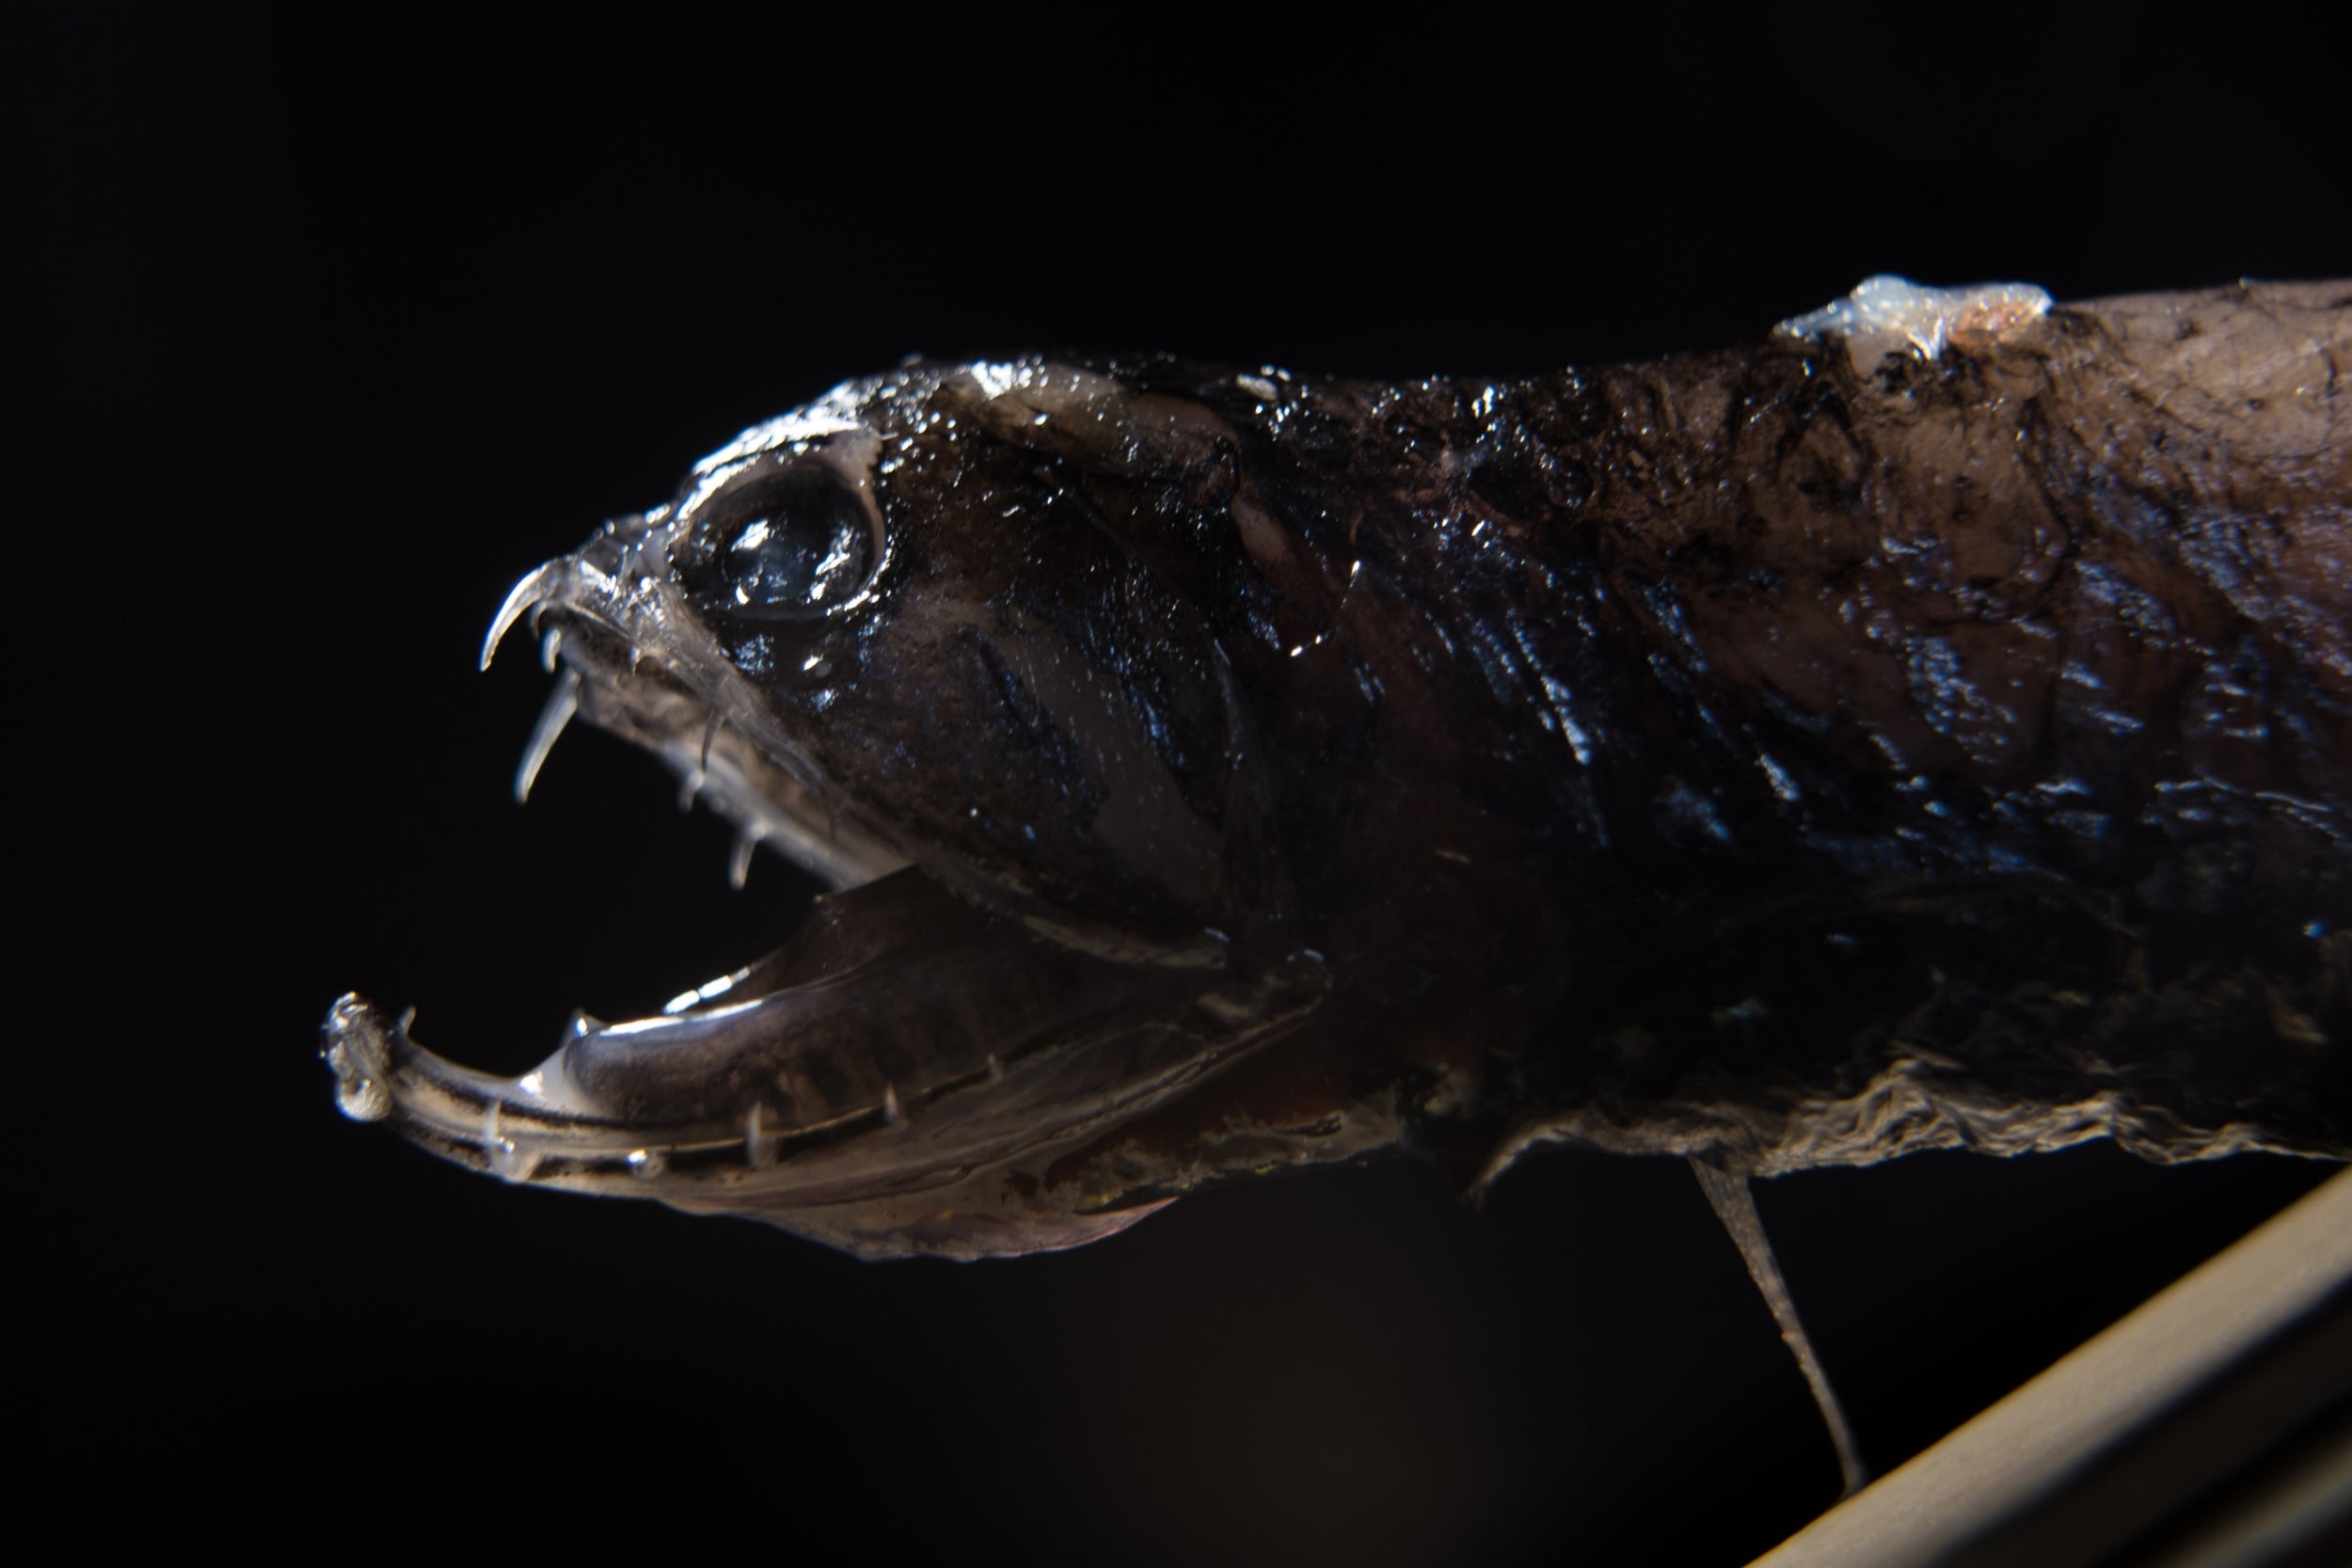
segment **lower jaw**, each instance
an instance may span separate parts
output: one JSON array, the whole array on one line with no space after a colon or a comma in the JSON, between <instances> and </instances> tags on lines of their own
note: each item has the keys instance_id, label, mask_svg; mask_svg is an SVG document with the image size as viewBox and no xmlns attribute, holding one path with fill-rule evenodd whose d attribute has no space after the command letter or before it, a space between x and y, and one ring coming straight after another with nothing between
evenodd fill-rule
<instances>
[{"instance_id":1,"label":"lower jaw","mask_svg":"<svg viewBox=\"0 0 2352 1568\"><path fill-rule=\"evenodd\" d=\"M974 911L913 870L820 900L806 927L768 961L679 998L672 1014L605 1026L581 1019L539 1068L511 1079L470 1071L417 1045L407 1025L355 996L340 1000L326 1022L324 1048L346 1115L388 1123L430 1151L512 1182L660 1199L690 1212L755 1217L871 1257L919 1250L970 1256L1077 1243L1103 1233L1132 1203L1116 1185L1046 1191L1054 1159L1165 1104L1298 1023L1322 993L1319 974L1256 977L1109 962L1044 942L1014 923Z\"/></svg>"},{"instance_id":2,"label":"lower jaw","mask_svg":"<svg viewBox=\"0 0 2352 1568\"><path fill-rule=\"evenodd\" d=\"M682 672L629 645L612 623L549 601L544 655L560 681L516 775L520 797L574 715L655 753L680 777L682 804L700 800L737 826L736 880L760 844L779 850L836 890L782 950L751 969L684 993L663 1016L606 1026L581 1018L540 1068L510 1079L464 1069L415 1043L408 1025L354 995L338 1001L325 1023L322 1053L337 1075L339 1104L354 1119L385 1121L429 1151L512 1182L659 1199L689 1212L755 1217L864 1255L984 1256L1079 1244L1129 1225L1159 1201L1130 1198L1117 1182L1048 1190L1055 1158L1166 1103L1297 1024L1323 991L1318 972L1235 978L1214 949L1188 966L1166 953L1039 937L1049 922L992 918L915 871L879 835L827 804L750 735L758 718L729 724Z\"/></svg>"}]
</instances>

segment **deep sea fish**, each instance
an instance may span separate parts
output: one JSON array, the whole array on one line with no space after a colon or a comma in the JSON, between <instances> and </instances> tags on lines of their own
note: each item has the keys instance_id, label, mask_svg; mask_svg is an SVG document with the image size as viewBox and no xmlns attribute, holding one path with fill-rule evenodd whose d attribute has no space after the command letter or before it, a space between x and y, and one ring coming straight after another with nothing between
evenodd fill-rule
<instances>
[{"instance_id":1,"label":"deep sea fish","mask_svg":"<svg viewBox=\"0 0 2352 1568\"><path fill-rule=\"evenodd\" d=\"M1419 1148L1479 1183L1548 1143L1688 1157L1729 1180L1959 1146L2006 1155L2106 1136L2159 1162L2262 1150L2352 1156L2352 282L2264 285L2056 306L2023 285L1939 292L1883 277L1750 347L1522 380L1370 384L1151 356L904 364L757 427L695 466L672 501L607 525L516 585L484 654L527 622L558 678L517 788L574 715L653 751L742 837L791 859L833 889L773 955L629 1022L579 1020L539 1069L509 1080L453 1067L357 996L335 1004L324 1037L344 1111L504 1179L755 1217L863 1256L1023 1254L1107 1236L1187 1191L1264 1171Z\"/></svg>"}]
</instances>

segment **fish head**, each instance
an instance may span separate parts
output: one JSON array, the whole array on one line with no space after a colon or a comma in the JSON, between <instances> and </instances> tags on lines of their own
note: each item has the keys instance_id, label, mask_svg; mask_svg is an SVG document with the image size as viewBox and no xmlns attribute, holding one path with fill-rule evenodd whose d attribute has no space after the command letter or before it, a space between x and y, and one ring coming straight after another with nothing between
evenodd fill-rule
<instances>
[{"instance_id":1,"label":"fish head","mask_svg":"<svg viewBox=\"0 0 2352 1568\"><path fill-rule=\"evenodd\" d=\"M1174 572L1165 536L1181 530L1217 437L1191 404L1137 394L1106 374L1046 363L915 368L846 386L818 403L747 432L695 466L671 503L616 523L524 581L498 623L501 633L527 610L581 680L580 712L667 757L724 798L747 794L737 775L777 773L750 791L758 800L713 800L787 855L837 884L887 862L910 863L960 895L1060 939L1122 958L1181 964L1218 963L1236 934L1278 919L1280 881L1254 722L1211 613L1202 583L1216 578L1215 531L1196 527Z\"/></svg>"},{"instance_id":2,"label":"fish head","mask_svg":"<svg viewBox=\"0 0 2352 1568\"><path fill-rule=\"evenodd\" d=\"M1072 1161L1303 1022L1328 987L1321 955L1295 928L1269 829L1262 747L1209 595L1236 549L1215 531L1216 418L1095 371L1040 362L901 367L753 429L694 466L670 502L613 521L521 580L496 617L483 658L527 619L559 683L517 784L524 791L561 722L574 714L652 752L680 775L688 793L832 887L806 927L766 960L680 995L661 1016L611 1025L581 1020L533 1073L500 1080L443 1063L371 1006L348 997L328 1019L326 1051L351 1115L388 1118L433 1150L516 1180L657 1197L694 1212L749 1214L865 1255L993 1255L1075 1244L1118 1228L1168 1196L1119 1157Z\"/></svg>"}]
</instances>

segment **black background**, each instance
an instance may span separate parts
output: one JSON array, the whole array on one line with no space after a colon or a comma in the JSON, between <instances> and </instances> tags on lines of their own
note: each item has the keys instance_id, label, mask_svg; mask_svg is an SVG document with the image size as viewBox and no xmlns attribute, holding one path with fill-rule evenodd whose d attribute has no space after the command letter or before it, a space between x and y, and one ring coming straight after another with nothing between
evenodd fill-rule
<instances>
[{"instance_id":1,"label":"black background","mask_svg":"<svg viewBox=\"0 0 2352 1568\"><path fill-rule=\"evenodd\" d=\"M2192 30L2123 32L2017 8L1913 15L1780 6L1735 24L1661 6L1602 26L1498 10L1332 11L1294 32L1260 10L1154 8L1078 18L770 7L757 29L680 13L500 32L413 14L53 11L24 21L10 98L30 163L17 310L37 417L13 434L15 773L44 803L16 816L18 913L45 930L19 984L17 1210L42 1249L14 1291L40 1325L14 1372L53 1474L49 1514L90 1548L145 1532L484 1554L612 1552L1129 1563L1744 1561L1832 1500L1836 1474L1795 1370L1683 1169L1565 1154L1532 1162L1475 1211L1422 1165L1321 1173L1197 1197L1094 1249L1007 1264L865 1266L754 1226L500 1187L336 1117L311 1032L343 989L421 1007L420 1036L453 1057L513 1071L544 1055L571 1007L628 1017L773 944L808 892L772 857L730 895L722 827L677 813L657 767L592 733L566 738L525 811L507 780L545 684L526 650L477 676L476 642L508 583L612 513L646 505L735 430L905 355L1127 346L1336 373L1512 372L1739 341L1884 269L1942 282L2021 277L2070 296L2345 272L2340 68L2294 21L2235 6ZM1775 1181L1758 1201L1872 1460L1896 1464L2314 1182L2320 1168L2270 1159L2160 1170L2097 1148L2011 1164L1952 1156Z\"/></svg>"}]
</instances>

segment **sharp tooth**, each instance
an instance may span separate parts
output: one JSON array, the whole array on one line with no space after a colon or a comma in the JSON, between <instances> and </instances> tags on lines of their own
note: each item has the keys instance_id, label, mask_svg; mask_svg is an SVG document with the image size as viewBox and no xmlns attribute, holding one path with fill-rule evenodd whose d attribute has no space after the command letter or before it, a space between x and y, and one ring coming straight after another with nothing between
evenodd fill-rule
<instances>
[{"instance_id":1,"label":"sharp tooth","mask_svg":"<svg viewBox=\"0 0 2352 1568\"><path fill-rule=\"evenodd\" d=\"M561 559L544 563L516 584L501 607L485 638L479 665L484 671L488 668L504 635L528 610L552 595L568 572L568 562Z\"/></svg>"},{"instance_id":2,"label":"sharp tooth","mask_svg":"<svg viewBox=\"0 0 2352 1568\"><path fill-rule=\"evenodd\" d=\"M906 1119L905 1113L895 1092L895 1086L886 1083L882 1109L885 1123L894 1128L903 1125Z\"/></svg>"},{"instance_id":3,"label":"sharp tooth","mask_svg":"<svg viewBox=\"0 0 2352 1568\"><path fill-rule=\"evenodd\" d=\"M577 673L567 669L560 675L537 721L515 777L515 793L517 802L527 802L533 783L549 752L577 710L580 681Z\"/></svg>"},{"instance_id":4,"label":"sharp tooth","mask_svg":"<svg viewBox=\"0 0 2352 1568\"><path fill-rule=\"evenodd\" d=\"M551 626L543 634L541 644L541 661L545 670L552 674L556 668L563 640L563 626Z\"/></svg>"},{"instance_id":5,"label":"sharp tooth","mask_svg":"<svg viewBox=\"0 0 2352 1568\"><path fill-rule=\"evenodd\" d=\"M502 1132L499 1105L494 1101L489 1107L484 1125L484 1148L493 1170L505 1180L517 1183L528 1181L535 1173L543 1158L539 1151L520 1145Z\"/></svg>"},{"instance_id":6,"label":"sharp tooth","mask_svg":"<svg viewBox=\"0 0 2352 1568\"><path fill-rule=\"evenodd\" d=\"M773 1164L776 1156L777 1139L764 1128L763 1107L755 1102L746 1117L744 1141L746 1163L755 1170L766 1169Z\"/></svg>"},{"instance_id":7,"label":"sharp tooth","mask_svg":"<svg viewBox=\"0 0 2352 1568\"><path fill-rule=\"evenodd\" d=\"M739 892L745 886L752 857L763 835L755 830L745 830L738 834L731 851L728 868L728 878L732 887Z\"/></svg>"},{"instance_id":8,"label":"sharp tooth","mask_svg":"<svg viewBox=\"0 0 2352 1568\"><path fill-rule=\"evenodd\" d=\"M682 813L691 811L706 781L705 771L696 768L682 776L680 790L677 799L677 808Z\"/></svg>"}]
</instances>

